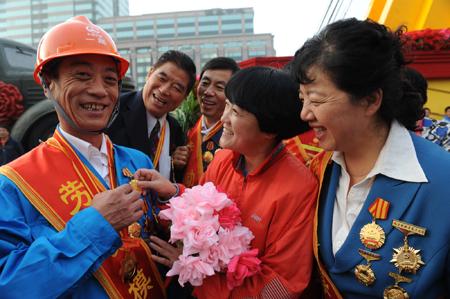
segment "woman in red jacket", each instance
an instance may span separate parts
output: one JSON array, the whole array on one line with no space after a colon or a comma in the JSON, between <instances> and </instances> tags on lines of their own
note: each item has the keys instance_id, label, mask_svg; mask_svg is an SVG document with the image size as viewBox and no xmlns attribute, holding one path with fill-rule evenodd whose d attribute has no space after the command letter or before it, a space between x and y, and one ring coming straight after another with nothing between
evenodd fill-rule
<instances>
[{"instance_id":1,"label":"woman in red jacket","mask_svg":"<svg viewBox=\"0 0 450 299\"><path fill-rule=\"evenodd\" d=\"M245 279L243 284L230 291L227 287L225 274L219 273L205 279L202 285L194 289L194 296L201 298L290 298L300 296L309 282L313 260L312 245L313 209L318 186L316 180L303 164L288 152L281 141L306 131L307 127L299 118L301 104L298 99L298 87L284 72L275 69L264 67L254 67L239 71L229 80L225 91L227 98L226 106L222 119L224 129L220 142L221 148L199 183L212 182L230 198L234 200L241 211L242 224L250 229L255 236L251 244L251 248L258 248L261 270L258 274ZM177 193L177 188L153 170L139 170L135 176L142 180L140 186L157 191L161 197L170 197ZM169 244L153 237L150 246L161 254L155 261L170 266L178 255Z\"/></svg>"}]
</instances>

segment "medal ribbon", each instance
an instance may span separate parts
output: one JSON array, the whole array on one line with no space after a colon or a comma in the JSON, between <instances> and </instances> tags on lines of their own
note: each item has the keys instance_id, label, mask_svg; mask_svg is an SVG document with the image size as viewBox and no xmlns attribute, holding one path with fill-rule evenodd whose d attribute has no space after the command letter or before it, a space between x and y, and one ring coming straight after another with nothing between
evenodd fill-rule
<instances>
[{"instance_id":1,"label":"medal ribbon","mask_svg":"<svg viewBox=\"0 0 450 299\"><path fill-rule=\"evenodd\" d=\"M223 127L223 123L219 120L209 131L208 133L203 136L203 142L208 140L213 136Z\"/></svg>"},{"instance_id":2,"label":"medal ribbon","mask_svg":"<svg viewBox=\"0 0 450 299\"><path fill-rule=\"evenodd\" d=\"M375 219L381 219L383 220L387 218L388 213L390 205L390 202L382 199L383 198L377 198L369 207L368 209L370 213L373 217Z\"/></svg>"},{"instance_id":3,"label":"medal ribbon","mask_svg":"<svg viewBox=\"0 0 450 299\"><path fill-rule=\"evenodd\" d=\"M159 161L164 143L165 137L165 132L166 128L167 120L165 120L164 124L161 130L160 136L157 147L155 155L153 161L152 160L154 169L156 169Z\"/></svg>"}]
</instances>

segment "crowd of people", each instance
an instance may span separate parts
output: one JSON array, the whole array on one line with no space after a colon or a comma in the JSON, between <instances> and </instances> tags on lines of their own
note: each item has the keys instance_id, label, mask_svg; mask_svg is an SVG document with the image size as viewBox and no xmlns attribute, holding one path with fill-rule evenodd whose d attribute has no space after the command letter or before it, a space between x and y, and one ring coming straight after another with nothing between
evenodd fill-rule
<instances>
[{"instance_id":1,"label":"crowd of people","mask_svg":"<svg viewBox=\"0 0 450 299\"><path fill-rule=\"evenodd\" d=\"M105 31L81 15L53 27L42 38L39 44L34 78L55 106L59 123L52 137L24 155L16 144L0 170L0 298L275 298L450 298L450 211L448 190L450 162L449 147L450 107L446 107L446 117L437 123L424 114L427 84L420 74L408 68L402 53L401 28L395 32L371 20L344 19L328 25L298 50L289 66L282 70L259 66L241 69L232 58L216 57L205 64L196 83L196 68L191 58L182 52L173 50L164 53L150 69L143 90L120 94L120 84L130 64L118 52L113 40ZM203 280L200 286L181 285L165 274L179 258L182 244L170 243L170 224L158 216L172 198L183 194L185 189L210 182L234 201L240 212L241 223L255 235L250 245L258 251L260 270L233 288L228 287L226 273L217 272ZM202 115L186 135L171 114L192 91L196 92ZM1 149L14 146L4 127L0 128ZM304 134L314 134L314 152L301 145Z\"/></svg>"}]
</instances>

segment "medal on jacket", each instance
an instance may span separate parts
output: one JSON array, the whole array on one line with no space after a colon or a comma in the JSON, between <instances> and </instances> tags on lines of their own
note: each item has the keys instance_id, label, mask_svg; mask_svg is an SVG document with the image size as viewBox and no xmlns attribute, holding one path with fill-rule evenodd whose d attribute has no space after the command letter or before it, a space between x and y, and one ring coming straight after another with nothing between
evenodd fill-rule
<instances>
[{"instance_id":1,"label":"medal on jacket","mask_svg":"<svg viewBox=\"0 0 450 299\"><path fill-rule=\"evenodd\" d=\"M203 161L207 163L210 163L213 159L214 156L213 156L212 152L208 151L206 151L203 155Z\"/></svg>"},{"instance_id":2,"label":"medal on jacket","mask_svg":"<svg viewBox=\"0 0 450 299\"><path fill-rule=\"evenodd\" d=\"M386 288L383 293L383 298L386 299L405 299L409 298L409 296L405 289L404 289L397 285L401 282L404 282L409 283L413 280L409 278L395 273L389 272L389 276L390 276L395 279L395 284Z\"/></svg>"},{"instance_id":3,"label":"medal on jacket","mask_svg":"<svg viewBox=\"0 0 450 299\"><path fill-rule=\"evenodd\" d=\"M370 249L376 249L381 248L385 241L385 233L381 226L378 225L375 220L378 219L386 219L388 214L390 203L382 198L377 198L369 207L369 211L373 218L372 222L365 225L361 228L360 233L360 240L364 246Z\"/></svg>"},{"instance_id":4,"label":"medal on jacket","mask_svg":"<svg viewBox=\"0 0 450 299\"><path fill-rule=\"evenodd\" d=\"M361 264L356 266L354 272L355 275L358 281L362 283L367 286L371 285L375 280L376 278L374 273L372 269L371 268L371 261L379 260L380 259L380 255L372 252L361 249L359 249L359 254L367 261L367 265Z\"/></svg>"},{"instance_id":5,"label":"medal on jacket","mask_svg":"<svg viewBox=\"0 0 450 299\"><path fill-rule=\"evenodd\" d=\"M127 251L122 261L121 267L120 269L120 273L124 282L127 283L131 282L136 275L137 273L137 260L133 253L129 251Z\"/></svg>"},{"instance_id":6,"label":"medal on jacket","mask_svg":"<svg viewBox=\"0 0 450 299\"><path fill-rule=\"evenodd\" d=\"M414 225L401 221L397 220L393 220L392 225L399 230L404 234L404 245L398 248L394 248L393 256L391 262L398 268L400 273L405 272L411 273L415 274L418 269L423 265L425 265L421 258L421 255L419 254L420 250L417 250L412 247L408 245L408 236L415 234L419 235L424 236L426 232L425 228Z\"/></svg>"}]
</instances>

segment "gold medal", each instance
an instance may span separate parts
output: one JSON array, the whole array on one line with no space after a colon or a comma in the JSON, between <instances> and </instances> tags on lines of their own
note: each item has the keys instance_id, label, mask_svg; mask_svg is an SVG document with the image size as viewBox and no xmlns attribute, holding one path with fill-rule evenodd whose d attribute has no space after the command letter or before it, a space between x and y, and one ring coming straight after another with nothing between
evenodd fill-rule
<instances>
[{"instance_id":1,"label":"gold medal","mask_svg":"<svg viewBox=\"0 0 450 299\"><path fill-rule=\"evenodd\" d=\"M213 155L210 151L206 151L203 155L203 161L207 163L210 163L212 161L214 156Z\"/></svg>"},{"instance_id":2,"label":"gold medal","mask_svg":"<svg viewBox=\"0 0 450 299\"><path fill-rule=\"evenodd\" d=\"M394 248L394 252L393 257L391 261L398 268L400 273L404 271L405 272L411 273L415 274L418 269L423 265L425 265L421 258L421 255L419 254L420 250L416 250L412 247L409 247L407 243L402 247L398 248Z\"/></svg>"},{"instance_id":3,"label":"gold medal","mask_svg":"<svg viewBox=\"0 0 450 299\"><path fill-rule=\"evenodd\" d=\"M140 192L142 192L142 188L139 187L137 183L138 183L138 180L132 179L129 183L133 190Z\"/></svg>"},{"instance_id":4,"label":"gold medal","mask_svg":"<svg viewBox=\"0 0 450 299\"><path fill-rule=\"evenodd\" d=\"M383 229L377 224L373 220L372 222L365 225L361 228L360 233L360 239L363 245L368 248L371 249L377 249L381 247L384 243L385 241L385 233Z\"/></svg>"},{"instance_id":5,"label":"gold medal","mask_svg":"<svg viewBox=\"0 0 450 299\"><path fill-rule=\"evenodd\" d=\"M132 253L127 252L124 257L122 261L122 266L121 264L120 272L122 279L125 283L127 283L131 282L136 275L137 273L137 261L135 257Z\"/></svg>"},{"instance_id":6,"label":"gold medal","mask_svg":"<svg viewBox=\"0 0 450 299\"><path fill-rule=\"evenodd\" d=\"M386 299L405 299L409 298L409 296L406 291L402 288L394 285L395 286L390 286L385 289L383 293L383 298Z\"/></svg>"},{"instance_id":7,"label":"gold medal","mask_svg":"<svg viewBox=\"0 0 450 299\"><path fill-rule=\"evenodd\" d=\"M416 234L424 236L426 232L425 228L414 225L401 221L397 220L393 220L392 225L399 230L404 234L404 245L398 248L394 248L393 256L390 262L394 263L395 267L399 268L399 272L406 272L415 274L420 267L426 264L421 260L420 250L417 250L409 246L408 241L408 236Z\"/></svg>"},{"instance_id":8,"label":"gold medal","mask_svg":"<svg viewBox=\"0 0 450 299\"><path fill-rule=\"evenodd\" d=\"M363 245L368 248L373 250L378 249L383 246L386 237L383 228L374 221L377 219L386 219L389 211L390 203L382 198L376 198L373 202L369 207L368 210L372 217L372 222L365 225L361 228L360 233L360 239Z\"/></svg>"},{"instance_id":9,"label":"gold medal","mask_svg":"<svg viewBox=\"0 0 450 299\"><path fill-rule=\"evenodd\" d=\"M371 261L379 260L381 255L374 253L362 249L358 249L359 253L362 257L366 259L367 263L367 265L360 264L355 267L354 273L357 280L367 286L373 284L376 279L375 275L372 269L371 268Z\"/></svg>"},{"instance_id":10,"label":"gold medal","mask_svg":"<svg viewBox=\"0 0 450 299\"><path fill-rule=\"evenodd\" d=\"M206 149L209 151L212 151L214 148L214 142L212 141L208 141L206 145Z\"/></svg>"},{"instance_id":11,"label":"gold medal","mask_svg":"<svg viewBox=\"0 0 450 299\"><path fill-rule=\"evenodd\" d=\"M405 299L409 298L409 296L405 289L404 289L397 285L401 282L411 283L409 282L413 281L409 278L395 273L389 272L389 276L390 276L395 279L395 284L386 288L383 293L383 298L386 299Z\"/></svg>"},{"instance_id":12,"label":"gold medal","mask_svg":"<svg viewBox=\"0 0 450 299\"><path fill-rule=\"evenodd\" d=\"M131 238L139 238L141 234L141 225L137 222L135 222L128 226L128 233Z\"/></svg>"}]
</instances>

